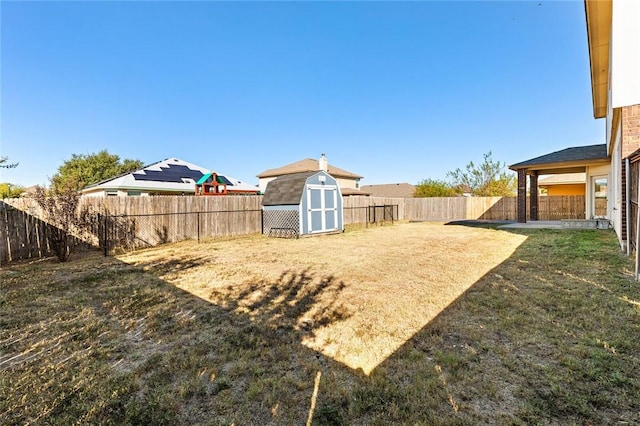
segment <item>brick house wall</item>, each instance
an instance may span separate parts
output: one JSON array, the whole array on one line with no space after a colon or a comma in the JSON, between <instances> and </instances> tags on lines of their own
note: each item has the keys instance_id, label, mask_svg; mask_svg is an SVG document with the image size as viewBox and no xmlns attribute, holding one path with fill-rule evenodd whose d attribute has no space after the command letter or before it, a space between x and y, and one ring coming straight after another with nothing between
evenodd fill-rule
<instances>
[{"instance_id":1,"label":"brick house wall","mask_svg":"<svg viewBox=\"0 0 640 426\"><path fill-rule=\"evenodd\" d=\"M621 138L622 158L626 158L640 148L640 104L628 106L621 108Z\"/></svg>"}]
</instances>

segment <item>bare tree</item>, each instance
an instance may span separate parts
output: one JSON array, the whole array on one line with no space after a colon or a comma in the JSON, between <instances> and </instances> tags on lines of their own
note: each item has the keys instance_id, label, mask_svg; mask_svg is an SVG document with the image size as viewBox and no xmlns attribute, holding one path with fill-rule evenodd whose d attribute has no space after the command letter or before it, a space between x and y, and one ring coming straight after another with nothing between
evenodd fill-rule
<instances>
[{"instance_id":1,"label":"bare tree","mask_svg":"<svg viewBox=\"0 0 640 426\"><path fill-rule=\"evenodd\" d=\"M9 169L10 168L14 168L18 166L18 163L11 163L7 164L8 158L8 157L4 156L6 157L0 157L0 168L5 168Z\"/></svg>"},{"instance_id":2,"label":"bare tree","mask_svg":"<svg viewBox=\"0 0 640 426\"><path fill-rule=\"evenodd\" d=\"M450 179L458 186L470 189L474 196L511 196L515 195L517 183L515 176L504 171L506 164L492 159L492 154L490 150L488 153L484 154L484 160L482 164L474 164L471 160L463 171L459 168L447 174Z\"/></svg>"},{"instance_id":3,"label":"bare tree","mask_svg":"<svg viewBox=\"0 0 640 426\"><path fill-rule=\"evenodd\" d=\"M41 207L44 217L42 218L51 225L47 236L50 244L60 262L64 262L68 260L71 253L73 238L72 231L77 230L83 226L79 218L78 210L80 195L75 189L57 190L52 193L48 193L43 187L37 186L34 195L37 204Z\"/></svg>"}]
</instances>

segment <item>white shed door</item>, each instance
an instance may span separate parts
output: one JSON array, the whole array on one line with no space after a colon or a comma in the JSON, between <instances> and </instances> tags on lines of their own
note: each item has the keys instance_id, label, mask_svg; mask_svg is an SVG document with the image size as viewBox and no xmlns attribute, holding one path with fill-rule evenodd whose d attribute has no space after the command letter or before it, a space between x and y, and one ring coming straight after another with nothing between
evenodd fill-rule
<instances>
[{"instance_id":1,"label":"white shed door","mask_svg":"<svg viewBox=\"0 0 640 426\"><path fill-rule=\"evenodd\" d=\"M329 231L336 230L338 222L337 201L337 187L333 186L308 185L307 190L308 222L310 229L310 233L324 232Z\"/></svg>"}]
</instances>

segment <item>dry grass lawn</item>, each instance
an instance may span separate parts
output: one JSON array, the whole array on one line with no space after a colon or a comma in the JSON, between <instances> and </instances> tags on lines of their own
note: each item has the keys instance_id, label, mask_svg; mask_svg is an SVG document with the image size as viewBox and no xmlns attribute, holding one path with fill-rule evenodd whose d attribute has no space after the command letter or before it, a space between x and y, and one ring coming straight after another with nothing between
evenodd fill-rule
<instances>
[{"instance_id":1,"label":"dry grass lawn","mask_svg":"<svg viewBox=\"0 0 640 426\"><path fill-rule=\"evenodd\" d=\"M310 417L314 424L640 424L640 286L632 279L632 261L621 254L612 231L501 231L487 227L408 223L391 226L351 230L343 234L294 240L253 236L197 243L190 241L105 258L94 252L76 257L64 265L48 260L13 264L0 269L0 424L305 424Z\"/></svg>"},{"instance_id":2,"label":"dry grass lawn","mask_svg":"<svg viewBox=\"0 0 640 426\"><path fill-rule=\"evenodd\" d=\"M296 330L306 330L302 344L354 369L361 369L368 374L486 273L509 257L526 237L520 235L486 229L431 225L423 223L363 230L344 234L300 239L268 239L260 235L196 245L190 242L118 256L120 260L154 272L163 280L203 299L224 306L233 305L236 313L245 314L256 320L278 322L281 304L292 306L304 302L293 319ZM187 269L174 265L190 265Z\"/></svg>"}]
</instances>

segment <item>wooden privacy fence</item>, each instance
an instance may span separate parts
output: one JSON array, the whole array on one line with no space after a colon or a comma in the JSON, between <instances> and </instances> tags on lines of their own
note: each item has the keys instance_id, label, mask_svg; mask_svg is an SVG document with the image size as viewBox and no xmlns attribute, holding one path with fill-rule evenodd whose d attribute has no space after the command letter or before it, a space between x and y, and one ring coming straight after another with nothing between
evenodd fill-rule
<instances>
[{"instance_id":1,"label":"wooden privacy fence","mask_svg":"<svg viewBox=\"0 0 640 426\"><path fill-rule=\"evenodd\" d=\"M81 200L80 207L88 221L89 234L81 236L88 243L102 247L114 248L118 247L133 248L183 240L261 233L262 220L261 209L262 196L235 196L213 197L179 196L158 196L154 197L86 197ZM393 206L392 220L426 221L483 220L516 220L516 197L394 198L357 196L344 198L344 225L369 222L372 206ZM46 223L39 219L41 212L33 200L29 199L6 200L5 208L0 210L0 263L18 259L46 256L51 254L46 237ZM585 219L585 196L547 196L539 198L539 220Z\"/></svg>"},{"instance_id":2,"label":"wooden privacy fence","mask_svg":"<svg viewBox=\"0 0 640 426\"><path fill-rule=\"evenodd\" d=\"M409 220L441 221L466 220L517 220L517 197L435 197L433 198L410 198L404 199L404 205L401 209L400 219ZM538 198L538 220L585 219L585 196L577 195L575 196L546 196ZM527 219L529 219L529 209L527 209Z\"/></svg>"},{"instance_id":3,"label":"wooden privacy fence","mask_svg":"<svg viewBox=\"0 0 640 426\"><path fill-rule=\"evenodd\" d=\"M0 265L12 261L24 259L40 258L55 255L55 251L51 245L50 236L55 235L57 228L27 211L22 210L0 200ZM87 246L86 242L81 239L72 237L68 241L71 246Z\"/></svg>"},{"instance_id":4,"label":"wooden privacy fence","mask_svg":"<svg viewBox=\"0 0 640 426\"><path fill-rule=\"evenodd\" d=\"M585 195L576 195L574 196L554 196L538 197L538 220L544 220L578 219L586 219ZM528 213L526 218L529 218Z\"/></svg>"},{"instance_id":5,"label":"wooden privacy fence","mask_svg":"<svg viewBox=\"0 0 640 426\"><path fill-rule=\"evenodd\" d=\"M87 199L86 206L101 215L103 223L99 230L103 233L101 246L107 249L122 247L129 249L185 240L261 233L261 197L251 196L201 197L189 196L168 196L166 197L108 197L104 199Z\"/></svg>"},{"instance_id":6,"label":"wooden privacy fence","mask_svg":"<svg viewBox=\"0 0 640 426\"><path fill-rule=\"evenodd\" d=\"M0 202L0 237L2 240L0 244L0 263L4 264L9 261L13 260L44 257L53 254L47 238L47 230L48 224L34 216L3 202Z\"/></svg>"},{"instance_id":7,"label":"wooden privacy fence","mask_svg":"<svg viewBox=\"0 0 640 426\"><path fill-rule=\"evenodd\" d=\"M104 233L100 245L107 251L114 248L134 249L190 239L199 240L205 238L261 233L261 209L246 210L225 210L133 215L101 216L104 224L99 229Z\"/></svg>"},{"instance_id":8,"label":"wooden privacy fence","mask_svg":"<svg viewBox=\"0 0 640 426\"><path fill-rule=\"evenodd\" d=\"M83 233L77 236L90 244L107 250L117 248L130 249L184 240L261 233L261 197L249 196L204 197L186 196L164 196L160 197L87 197L80 200L79 213L83 219ZM46 236L46 228L51 226L40 219L42 211L32 198L7 200L7 208L0 212L0 263L21 259L41 257L52 255Z\"/></svg>"}]
</instances>

